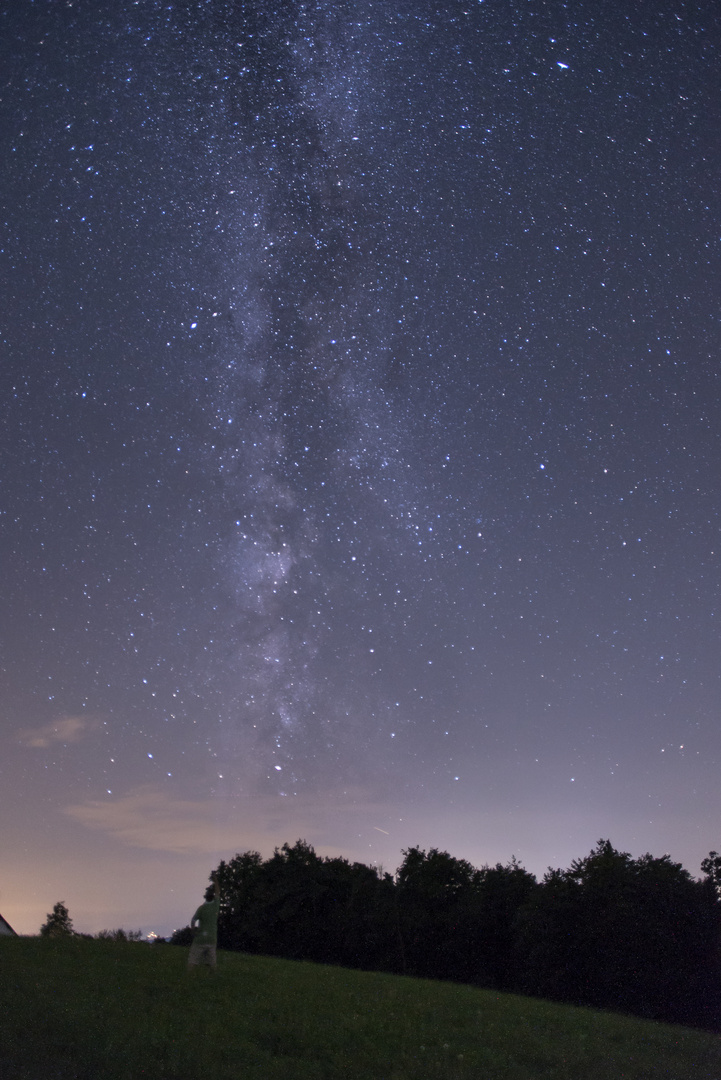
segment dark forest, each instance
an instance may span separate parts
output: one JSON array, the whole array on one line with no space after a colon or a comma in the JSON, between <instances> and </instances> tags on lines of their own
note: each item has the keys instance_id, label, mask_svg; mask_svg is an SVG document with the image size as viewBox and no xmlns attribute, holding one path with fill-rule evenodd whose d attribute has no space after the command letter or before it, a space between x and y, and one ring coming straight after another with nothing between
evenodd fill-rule
<instances>
[{"instance_id":1,"label":"dark forest","mask_svg":"<svg viewBox=\"0 0 721 1080\"><path fill-rule=\"evenodd\" d=\"M704 877L699 881L667 855L658 858L647 854L635 859L602 839L587 857L573 861L568 870L549 870L540 882L516 861L478 868L443 851L408 848L396 875L341 858L321 857L302 839L291 846L285 844L265 861L258 852L244 852L217 867L222 892L217 944L224 949L447 980L634 1014L639 1016L721 1030L721 856L712 851L700 866ZM173 934L173 943L187 944L191 932L188 927Z\"/></svg>"}]
</instances>

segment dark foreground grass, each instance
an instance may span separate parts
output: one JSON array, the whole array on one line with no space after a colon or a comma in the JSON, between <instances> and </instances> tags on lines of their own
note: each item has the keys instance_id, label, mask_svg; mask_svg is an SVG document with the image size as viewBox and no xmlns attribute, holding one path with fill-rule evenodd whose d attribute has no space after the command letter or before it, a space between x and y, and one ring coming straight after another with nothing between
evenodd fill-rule
<instances>
[{"instance_id":1,"label":"dark foreground grass","mask_svg":"<svg viewBox=\"0 0 721 1080\"><path fill-rule=\"evenodd\" d=\"M721 1080L721 1037L689 1029L449 984L229 953L220 954L218 974L186 971L187 951L181 948L72 940L67 942L0 938L0 1079L8 1080L201 1080L336 1080L531 1080L538 1077L559 1080L686 1080Z\"/></svg>"}]
</instances>

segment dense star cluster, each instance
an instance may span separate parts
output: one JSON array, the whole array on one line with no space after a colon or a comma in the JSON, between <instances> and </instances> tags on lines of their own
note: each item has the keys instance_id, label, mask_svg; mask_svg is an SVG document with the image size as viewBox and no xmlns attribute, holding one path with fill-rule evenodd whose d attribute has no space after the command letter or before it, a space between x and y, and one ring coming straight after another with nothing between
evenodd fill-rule
<instances>
[{"instance_id":1,"label":"dense star cluster","mask_svg":"<svg viewBox=\"0 0 721 1080\"><path fill-rule=\"evenodd\" d=\"M32 851L41 851L62 893L62 860L86 864L101 849L136 887L150 850L185 884L210 850L227 855L304 836L321 848L397 866L402 847L435 843L478 864L516 854L535 872L581 854L602 835L634 850L669 851L691 868L718 841L719 669L719 170L718 19L712 3L545 3L541 0L290 2L270 7L248 0L18 0L2 14L3 295L2 714L6 734L0 811L15 863L7 894L18 912ZM86 905L90 922L109 906L100 894ZM38 910L53 901L35 878Z\"/></svg>"}]
</instances>

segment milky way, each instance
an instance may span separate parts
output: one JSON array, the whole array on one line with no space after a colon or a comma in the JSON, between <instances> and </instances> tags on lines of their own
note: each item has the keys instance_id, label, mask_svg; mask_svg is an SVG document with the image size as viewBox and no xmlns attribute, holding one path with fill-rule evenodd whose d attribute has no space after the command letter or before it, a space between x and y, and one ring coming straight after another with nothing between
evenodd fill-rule
<instances>
[{"instance_id":1,"label":"milky way","mask_svg":"<svg viewBox=\"0 0 721 1080\"><path fill-rule=\"evenodd\" d=\"M477 863L517 853L534 870L584 853L602 834L635 852L668 850L692 869L717 840L719 436L718 20L711 4L479 3L287 3L268 13L255 3L45 2L15 4L3 15L4 296L3 362L3 723L10 739L2 805L19 883L39 836L82 864L101 837L121 848L198 856L284 842L301 832L323 849L388 863L409 843L438 844Z\"/></svg>"},{"instance_id":2,"label":"milky way","mask_svg":"<svg viewBox=\"0 0 721 1080\"><path fill-rule=\"evenodd\" d=\"M382 205L372 173L372 150L361 144L370 123L362 105L367 23L347 24L347 13L297 10L285 24L276 16L253 23L242 53L245 95L227 110L243 152L228 166L241 214L229 296L220 352L223 357L218 427L225 451L220 470L233 533L224 546L226 575L233 589L235 628L224 635L234 655L219 658L225 671L226 755L238 739L247 752L249 734L272 746L273 771L291 773L277 780L282 788L305 780L316 758L325 769L345 738L371 743L385 724L384 699L372 683L381 670L372 634L388 622L393 633L400 589L398 558L406 553L415 507L415 483L408 475L405 411L382 384L390 363L395 326L379 270L389 257L382 240Z\"/></svg>"}]
</instances>

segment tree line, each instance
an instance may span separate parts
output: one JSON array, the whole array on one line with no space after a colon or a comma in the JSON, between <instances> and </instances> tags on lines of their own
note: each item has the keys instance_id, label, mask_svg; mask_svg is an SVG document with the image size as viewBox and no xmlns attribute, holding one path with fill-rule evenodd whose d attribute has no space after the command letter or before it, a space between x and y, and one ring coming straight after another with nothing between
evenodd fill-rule
<instances>
[{"instance_id":1,"label":"tree line","mask_svg":"<svg viewBox=\"0 0 721 1080\"><path fill-rule=\"evenodd\" d=\"M68 909L63 901L58 901L54 906L52 911L46 915L46 922L40 927L40 936L45 938L60 939L72 937L90 940L97 940L117 942L138 942L144 939L140 929L127 931L121 928L110 930L104 929L93 935L75 931Z\"/></svg>"},{"instance_id":2,"label":"tree line","mask_svg":"<svg viewBox=\"0 0 721 1080\"><path fill-rule=\"evenodd\" d=\"M318 855L304 840L284 845L266 860L252 850L220 863L216 871L221 889L218 941L219 948L453 981L721 1030L721 856L712 851L702 864L703 879L697 880L668 856L633 858L602 839L587 857L574 861L568 870L549 870L540 882L516 861L478 868L443 851L409 848L395 876L360 863ZM189 927L174 933L172 943L189 943Z\"/></svg>"}]
</instances>

